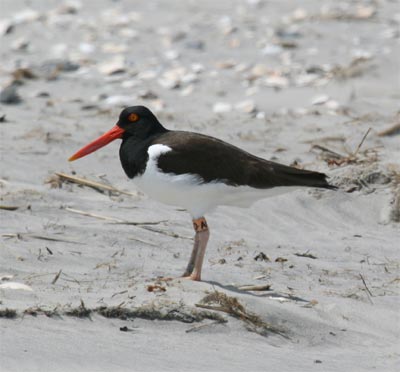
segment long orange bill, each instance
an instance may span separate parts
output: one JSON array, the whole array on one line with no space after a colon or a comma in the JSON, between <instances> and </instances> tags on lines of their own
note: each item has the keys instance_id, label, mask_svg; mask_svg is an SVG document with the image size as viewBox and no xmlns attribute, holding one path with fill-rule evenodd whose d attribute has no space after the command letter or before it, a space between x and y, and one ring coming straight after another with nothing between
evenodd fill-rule
<instances>
[{"instance_id":1,"label":"long orange bill","mask_svg":"<svg viewBox=\"0 0 400 372\"><path fill-rule=\"evenodd\" d=\"M95 140L91 142L82 148L73 155L67 160L72 161L80 158L85 156L105 146L116 139L121 138L125 130L116 125L112 129L108 131Z\"/></svg>"}]
</instances>

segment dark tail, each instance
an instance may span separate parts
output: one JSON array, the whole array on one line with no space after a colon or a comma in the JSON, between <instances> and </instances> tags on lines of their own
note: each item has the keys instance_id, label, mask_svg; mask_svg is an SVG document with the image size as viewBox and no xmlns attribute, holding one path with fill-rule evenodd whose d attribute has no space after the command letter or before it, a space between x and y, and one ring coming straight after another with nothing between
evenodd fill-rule
<instances>
[{"instance_id":1,"label":"dark tail","mask_svg":"<svg viewBox=\"0 0 400 372\"><path fill-rule=\"evenodd\" d=\"M305 186L312 187L329 189L334 190L338 188L338 187L331 184L327 181L327 175L323 173L295 168L291 167L283 166L276 170L282 182L289 186Z\"/></svg>"},{"instance_id":2,"label":"dark tail","mask_svg":"<svg viewBox=\"0 0 400 372\"><path fill-rule=\"evenodd\" d=\"M260 159L255 163L249 178L249 185L256 188L265 188L285 186L300 186L322 188L334 190L338 188L337 187L328 183L326 174L313 171L305 170L292 167L269 161Z\"/></svg>"}]
</instances>

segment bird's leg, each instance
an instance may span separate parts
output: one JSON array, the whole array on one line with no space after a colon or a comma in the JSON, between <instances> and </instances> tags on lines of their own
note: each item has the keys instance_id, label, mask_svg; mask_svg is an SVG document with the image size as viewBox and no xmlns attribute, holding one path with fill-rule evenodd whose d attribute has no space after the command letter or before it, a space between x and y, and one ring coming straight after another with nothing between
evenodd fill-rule
<instances>
[{"instance_id":1,"label":"bird's leg","mask_svg":"<svg viewBox=\"0 0 400 372\"><path fill-rule=\"evenodd\" d=\"M210 233L208 227L206 219L203 217L193 220L193 225L195 232L194 245L190 259L186 270L184 276L185 276L192 280L201 281L201 271L205 253L206 248Z\"/></svg>"},{"instance_id":2,"label":"bird's leg","mask_svg":"<svg viewBox=\"0 0 400 372\"><path fill-rule=\"evenodd\" d=\"M194 243L191 255L186 269L183 275L181 276L185 277L189 277L191 274L194 268L196 258L199 245L199 240L197 232L194 239Z\"/></svg>"}]
</instances>

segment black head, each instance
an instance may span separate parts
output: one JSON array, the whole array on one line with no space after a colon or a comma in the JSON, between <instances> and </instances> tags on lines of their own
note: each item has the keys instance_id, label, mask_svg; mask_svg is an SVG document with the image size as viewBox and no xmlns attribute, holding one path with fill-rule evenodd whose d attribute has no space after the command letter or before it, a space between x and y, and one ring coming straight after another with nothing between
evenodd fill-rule
<instances>
[{"instance_id":1,"label":"black head","mask_svg":"<svg viewBox=\"0 0 400 372\"><path fill-rule=\"evenodd\" d=\"M71 161L81 158L95 151L113 141L117 139L122 139L123 143L129 138L133 139L144 140L157 134L163 133L168 131L159 122L150 110L143 106L134 106L124 109L121 113L119 119L116 125L108 131L95 140L91 142L82 148L68 159Z\"/></svg>"},{"instance_id":2,"label":"black head","mask_svg":"<svg viewBox=\"0 0 400 372\"><path fill-rule=\"evenodd\" d=\"M153 113L147 108L143 106L132 106L124 109L120 114L119 119L117 125L124 130L123 138L134 136L140 138L146 138L153 134L167 131L161 124Z\"/></svg>"}]
</instances>

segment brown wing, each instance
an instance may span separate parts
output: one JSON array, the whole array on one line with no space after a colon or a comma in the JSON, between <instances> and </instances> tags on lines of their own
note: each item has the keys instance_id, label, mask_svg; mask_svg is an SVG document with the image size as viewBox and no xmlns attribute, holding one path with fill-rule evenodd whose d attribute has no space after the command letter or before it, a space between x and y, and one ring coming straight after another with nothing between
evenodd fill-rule
<instances>
[{"instance_id":1,"label":"brown wing","mask_svg":"<svg viewBox=\"0 0 400 372\"><path fill-rule=\"evenodd\" d=\"M272 162L252 155L234 146L215 138L199 134L187 132L168 132L158 137L152 144L165 144L173 149L158 158L158 167L166 173L181 174L192 174L197 175L206 183L214 181L221 181L227 184L236 186L247 185L259 189L281 186L304 186L328 188L335 188L327 183L325 174L295 168Z\"/></svg>"}]
</instances>

